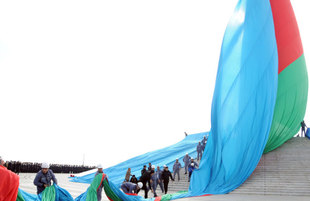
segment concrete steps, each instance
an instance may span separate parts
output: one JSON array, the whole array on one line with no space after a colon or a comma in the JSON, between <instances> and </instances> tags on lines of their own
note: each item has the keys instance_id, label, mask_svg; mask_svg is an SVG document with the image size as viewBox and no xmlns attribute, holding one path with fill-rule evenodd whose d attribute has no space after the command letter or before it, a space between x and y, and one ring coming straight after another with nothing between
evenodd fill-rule
<instances>
[{"instance_id":1,"label":"concrete steps","mask_svg":"<svg viewBox=\"0 0 310 201\"><path fill-rule=\"evenodd\" d=\"M238 188L229 194L234 194L263 195L292 196L310 196L310 139L297 137L291 139L279 148L269 153L263 155L257 167L250 177ZM169 182L169 186L168 193L172 193L180 191L188 190L189 184L188 179L188 175L184 175L184 167L180 172L180 181Z\"/></svg>"},{"instance_id":2,"label":"concrete steps","mask_svg":"<svg viewBox=\"0 0 310 201\"><path fill-rule=\"evenodd\" d=\"M281 147L269 153L263 155L262 158L257 167L247 181L242 185L231 193L232 194L266 195L296 196L310 196L310 141L306 138L292 138Z\"/></svg>"}]
</instances>

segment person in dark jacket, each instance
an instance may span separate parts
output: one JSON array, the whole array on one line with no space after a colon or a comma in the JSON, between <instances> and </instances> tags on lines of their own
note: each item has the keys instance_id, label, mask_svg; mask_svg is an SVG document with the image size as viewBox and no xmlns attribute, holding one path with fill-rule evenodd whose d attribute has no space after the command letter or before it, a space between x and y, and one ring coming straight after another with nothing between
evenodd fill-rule
<instances>
[{"instance_id":1,"label":"person in dark jacket","mask_svg":"<svg viewBox=\"0 0 310 201\"><path fill-rule=\"evenodd\" d=\"M40 194L46 187L51 186L51 182L52 180L54 184L57 184L57 180L52 170L50 169L49 168L49 164L45 163L42 163L41 167L42 169L37 173L35 178L34 181L34 185L38 186L37 187L37 194Z\"/></svg>"},{"instance_id":2,"label":"person in dark jacket","mask_svg":"<svg viewBox=\"0 0 310 201\"><path fill-rule=\"evenodd\" d=\"M142 182L143 186L141 189L143 189L145 192L145 196L143 197L148 198L148 192L152 185L151 184L152 180L151 182L151 177L153 176L154 172L152 169L151 171L147 171L140 177L139 182ZM148 182L148 186L146 185Z\"/></svg>"},{"instance_id":3,"label":"person in dark jacket","mask_svg":"<svg viewBox=\"0 0 310 201\"><path fill-rule=\"evenodd\" d=\"M142 170L141 171L141 177L147 170L146 165L144 165Z\"/></svg>"},{"instance_id":4,"label":"person in dark jacket","mask_svg":"<svg viewBox=\"0 0 310 201\"><path fill-rule=\"evenodd\" d=\"M196 148L197 152L197 160L201 160L202 156L202 150L203 152L202 147L202 146L200 142L199 142Z\"/></svg>"},{"instance_id":5,"label":"person in dark jacket","mask_svg":"<svg viewBox=\"0 0 310 201\"><path fill-rule=\"evenodd\" d=\"M152 165L153 164L149 163L148 170L151 171L152 169Z\"/></svg>"},{"instance_id":6,"label":"person in dark jacket","mask_svg":"<svg viewBox=\"0 0 310 201\"><path fill-rule=\"evenodd\" d=\"M136 175L132 175L131 179L130 180L131 183L133 183L137 184L138 182L137 178L134 176Z\"/></svg>"},{"instance_id":7,"label":"person in dark jacket","mask_svg":"<svg viewBox=\"0 0 310 201\"><path fill-rule=\"evenodd\" d=\"M196 168L195 169L195 164L193 163L192 162L189 166L188 170L189 172L188 182L190 182L191 177L192 173Z\"/></svg>"},{"instance_id":8,"label":"person in dark jacket","mask_svg":"<svg viewBox=\"0 0 310 201\"><path fill-rule=\"evenodd\" d=\"M164 165L164 170L162 172L162 177L161 175L164 185L164 189L166 195L168 190L169 176L173 182L174 180L171 173L166 165Z\"/></svg>"},{"instance_id":9,"label":"person in dark jacket","mask_svg":"<svg viewBox=\"0 0 310 201\"><path fill-rule=\"evenodd\" d=\"M300 137L305 137L306 129L307 126L306 125L304 121L302 121L301 124L301 132ZM304 135L303 136L303 134L304 134Z\"/></svg>"}]
</instances>

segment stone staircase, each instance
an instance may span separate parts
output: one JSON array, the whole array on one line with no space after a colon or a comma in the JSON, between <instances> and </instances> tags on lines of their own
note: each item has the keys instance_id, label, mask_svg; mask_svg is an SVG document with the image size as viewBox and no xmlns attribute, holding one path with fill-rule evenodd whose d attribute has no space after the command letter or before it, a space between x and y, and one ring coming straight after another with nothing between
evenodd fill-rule
<instances>
[{"instance_id":1,"label":"stone staircase","mask_svg":"<svg viewBox=\"0 0 310 201\"><path fill-rule=\"evenodd\" d=\"M295 196L310 196L310 140L306 138L295 137L288 141L277 149L269 153L263 155L262 158L257 167L250 177L245 182L245 183L231 193L232 194L268 195Z\"/></svg>"},{"instance_id":2,"label":"stone staircase","mask_svg":"<svg viewBox=\"0 0 310 201\"><path fill-rule=\"evenodd\" d=\"M310 140L306 138L294 137L279 148L267 154L264 154L257 167L250 177L246 180L244 184L229 194L267 195L296 196L310 196ZM169 184L168 193L172 193L180 191L187 190L189 186L188 175L184 175L184 167L180 172L180 181L177 181L177 174L175 182L170 181ZM157 190L159 193L160 189L158 186Z\"/></svg>"}]
</instances>

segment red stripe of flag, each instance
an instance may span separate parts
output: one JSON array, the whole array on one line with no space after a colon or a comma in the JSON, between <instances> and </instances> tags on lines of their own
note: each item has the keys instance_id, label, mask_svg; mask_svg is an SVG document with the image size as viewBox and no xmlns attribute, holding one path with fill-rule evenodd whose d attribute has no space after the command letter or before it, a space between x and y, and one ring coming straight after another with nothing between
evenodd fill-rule
<instances>
[{"instance_id":1,"label":"red stripe of flag","mask_svg":"<svg viewBox=\"0 0 310 201\"><path fill-rule=\"evenodd\" d=\"M278 52L278 73L280 74L284 69L298 58L303 54L303 49L299 31L297 23L292 6L291 5L290 0L270 0L273 15L275 30L277 44Z\"/></svg>"}]
</instances>

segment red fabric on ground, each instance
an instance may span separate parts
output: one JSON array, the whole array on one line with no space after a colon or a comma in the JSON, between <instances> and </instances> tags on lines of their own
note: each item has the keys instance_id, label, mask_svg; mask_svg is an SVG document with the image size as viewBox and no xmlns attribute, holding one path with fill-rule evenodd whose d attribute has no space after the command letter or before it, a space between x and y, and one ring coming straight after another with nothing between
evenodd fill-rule
<instances>
[{"instance_id":1,"label":"red fabric on ground","mask_svg":"<svg viewBox=\"0 0 310 201\"><path fill-rule=\"evenodd\" d=\"M110 197L106 195L109 200L112 201L113 201Z\"/></svg>"},{"instance_id":2,"label":"red fabric on ground","mask_svg":"<svg viewBox=\"0 0 310 201\"><path fill-rule=\"evenodd\" d=\"M139 194L131 193L125 193L128 195L137 196Z\"/></svg>"},{"instance_id":3,"label":"red fabric on ground","mask_svg":"<svg viewBox=\"0 0 310 201\"><path fill-rule=\"evenodd\" d=\"M206 195L204 195L198 197L210 196L213 194L204 194Z\"/></svg>"},{"instance_id":4,"label":"red fabric on ground","mask_svg":"<svg viewBox=\"0 0 310 201\"><path fill-rule=\"evenodd\" d=\"M19 176L9 170L8 170L3 166L0 165L0 201L16 201L17 196L18 192L19 182Z\"/></svg>"},{"instance_id":5,"label":"red fabric on ground","mask_svg":"<svg viewBox=\"0 0 310 201\"><path fill-rule=\"evenodd\" d=\"M299 31L297 23L292 6L291 5L290 0L270 0L273 15L277 45L278 53L278 75L288 66L303 54L303 49Z\"/></svg>"},{"instance_id":6,"label":"red fabric on ground","mask_svg":"<svg viewBox=\"0 0 310 201\"><path fill-rule=\"evenodd\" d=\"M159 197L156 197L154 201L160 201L161 200L161 196L157 196Z\"/></svg>"}]
</instances>

